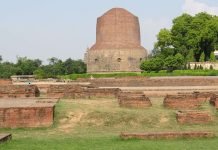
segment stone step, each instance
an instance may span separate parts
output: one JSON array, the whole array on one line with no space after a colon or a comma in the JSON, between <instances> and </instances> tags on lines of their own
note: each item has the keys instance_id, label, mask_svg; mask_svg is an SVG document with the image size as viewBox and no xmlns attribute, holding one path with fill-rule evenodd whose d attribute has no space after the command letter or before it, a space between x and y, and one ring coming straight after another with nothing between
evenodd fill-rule
<instances>
[{"instance_id":1,"label":"stone step","mask_svg":"<svg viewBox=\"0 0 218 150\"><path fill-rule=\"evenodd\" d=\"M12 139L12 134L4 134L0 133L0 143L5 142Z\"/></svg>"}]
</instances>

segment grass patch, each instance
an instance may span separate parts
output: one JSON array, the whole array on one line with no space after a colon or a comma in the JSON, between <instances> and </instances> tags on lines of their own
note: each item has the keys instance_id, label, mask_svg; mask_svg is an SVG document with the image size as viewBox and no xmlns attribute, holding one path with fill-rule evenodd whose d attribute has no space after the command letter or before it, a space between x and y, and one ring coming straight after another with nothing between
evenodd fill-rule
<instances>
[{"instance_id":1,"label":"grass patch","mask_svg":"<svg viewBox=\"0 0 218 150\"><path fill-rule=\"evenodd\" d=\"M146 109L133 109L121 108L119 107L116 99L108 98L109 99L100 98L102 99L82 100L84 99L76 100L71 100L63 99L56 105L55 120L55 125L49 128L29 129L0 129L0 132L7 132L12 133L13 137L12 141L0 145L0 150L44 150L50 149L55 150L63 149L66 150L85 150L89 149L94 150L115 150L138 149L136 150L144 149L155 150L159 149L163 150L167 149L179 150L188 149L192 150L207 149L216 149L218 146L218 138L206 139L188 139L166 140L121 140L119 137L120 132L138 132L172 131L211 131L218 135L218 125L217 113L213 107L206 103L204 105L201 109L210 111L214 116L214 122L206 125L181 125L177 124L175 117L176 110L166 109L163 106L163 98L151 98L153 107Z\"/></svg>"},{"instance_id":2,"label":"grass patch","mask_svg":"<svg viewBox=\"0 0 218 150\"><path fill-rule=\"evenodd\" d=\"M132 73L117 73L99 74L75 74L60 76L60 78L65 79L75 80L79 78L91 78L91 76L95 78L116 78L121 77L138 76L152 77L165 76L218 76L218 70L176 70L172 72L167 72L166 70L162 70L157 73L158 72L154 72Z\"/></svg>"}]
</instances>

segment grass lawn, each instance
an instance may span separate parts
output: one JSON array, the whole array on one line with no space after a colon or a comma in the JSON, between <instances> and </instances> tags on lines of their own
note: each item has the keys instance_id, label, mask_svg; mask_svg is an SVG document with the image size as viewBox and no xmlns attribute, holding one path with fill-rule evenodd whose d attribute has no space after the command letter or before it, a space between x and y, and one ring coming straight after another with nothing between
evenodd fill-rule
<instances>
[{"instance_id":1,"label":"grass lawn","mask_svg":"<svg viewBox=\"0 0 218 150\"><path fill-rule=\"evenodd\" d=\"M113 98L109 98L107 99L77 100L66 100L62 99L56 106L55 123L51 128L27 129L0 129L0 132L8 132L13 134L13 139L9 142L0 144L0 149L7 150L90 150L138 150L142 149L157 150L186 150L184 149L197 150L202 149L216 150L218 147L218 138L206 139L188 139L166 140L122 140L118 137L121 131L135 132L148 131L148 132L155 131L212 131L218 136L218 112L211 106L207 103L204 104L201 109L210 111L214 118L214 122L206 125L178 125L175 119L175 114L176 110L171 110L163 108L162 104L163 98L152 98L153 107L146 109L131 109L119 108L117 100Z\"/></svg>"},{"instance_id":2,"label":"grass lawn","mask_svg":"<svg viewBox=\"0 0 218 150\"><path fill-rule=\"evenodd\" d=\"M114 77L112 78L121 77L138 76L152 77L167 76L218 76L218 70L176 70L172 72L167 72L166 70L162 70L158 72L151 71L153 72L133 73L116 73L98 74L75 74L60 76L59 77L63 79L68 79L75 80L79 78L90 78L91 76L95 78L109 78Z\"/></svg>"}]
</instances>

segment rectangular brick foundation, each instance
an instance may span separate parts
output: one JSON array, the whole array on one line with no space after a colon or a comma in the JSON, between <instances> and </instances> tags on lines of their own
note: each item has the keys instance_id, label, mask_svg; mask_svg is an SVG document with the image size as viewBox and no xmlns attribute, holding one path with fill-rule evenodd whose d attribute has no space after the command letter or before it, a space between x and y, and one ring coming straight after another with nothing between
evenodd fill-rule
<instances>
[{"instance_id":1,"label":"rectangular brick foundation","mask_svg":"<svg viewBox=\"0 0 218 150\"><path fill-rule=\"evenodd\" d=\"M12 81L8 79L0 79L0 85L11 85L12 83Z\"/></svg>"},{"instance_id":2,"label":"rectangular brick foundation","mask_svg":"<svg viewBox=\"0 0 218 150\"><path fill-rule=\"evenodd\" d=\"M218 107L218 95L213 95L215 96L211 97L210 102L210 104L216 107L217 109Z\"/></svg>"},{"instance_id":3,"label":"rectangular brick foundation","mask_svg":"<svg viewBox=\"0 0 218 150\"><path fill-rule=\"evenodd\" d=\"M1 134L0 132L0 143L8 141L12 139L12 135L10 134Z\"/></svg>"},{"instance_id":4,"label":"rectangular brick foundation","mask_svg":"<svg viewBox=\"0 0 218 150\"><path fill-rule=\"evenodd\" d=\"M152 105L149 98L144 95L143 93L135 92L120 92L118 96L118 99L120 107L135 108L144 108L151 107Z\"/></svg>"},{"instance_id":5,"label":"rectangular brick foundation","mask_svg":"<svg viewBox=\"0 0 218 150\"><path fill-rule=\"evenodd\" d=\"M100 97L116 97L118 92L121 91L117 88L107 88L109 89L103 88L92 88L84 86L71 84L65 84L63 85L50 85L49 89L48 87L47 96L50 97L68 98L83 98Z\"/></svg>"},{"instance_id":6,"label":"rectangular brick foundation","mask_svg":"<svg viewBox=\"0 0 218 150\"><path fill-rule=\"evenodd\" d=\"M201 106L202 101L198 99L198 98L193 95L169 95L165 97L164 102L164 107L174 109L195 109Z\"/></svg>"},{"instance_id":7,"label":"rectangular brick foundation","mask_svg":"<svg viewBox=\"0 0 218 150\"><path fill-rule=\"evenodd\" d=\"M31 97L35 97L39 96L39 91L37 87L38 86L32 85L0 85L0 98L20 98Z\"/></svg>"},{"instance_id":8,"label":"rectangular brick foundation","mask_svg":"<svg viewBox=\"0 0 218 150\"><path fill-rule=\"evenodd\" d=\"M45 99L41 104L40 100L32 100L20 99L18 100L12 100L14 101L6 100L1 100L0 103L0 128L17 128L36 127L47 127L53 124L54 113L55 103L49 103L45 102Z\"/></svg>"},{"instance_id":9,"label":"rectangular brick foundation","mask_svg":"<svg viewBox=\"0 0 218 150\"><path fill-rule=\"evenodd\" d=\"M157 139L169 139L186 138L210 138L215 137L215 134L211 132L161 132L157 133L153 132L155 133L121 133L120 136L121 138L126 140L127 139L146 139L150 140Z\"/></svg>"},{"instance_id":10,"label":"rectangular brick foundation","mask_svg":"<svg viewBox=\"0 0 218 150\"><path fill-rule=\"evenodd\" d=\"M208 123L212 121L212 117L209 112L203 111L196 111L191 110L189 111L178 111L176 114L176 118L178 123L183 124L204 124Z\"/></svg>"}]
</instances>

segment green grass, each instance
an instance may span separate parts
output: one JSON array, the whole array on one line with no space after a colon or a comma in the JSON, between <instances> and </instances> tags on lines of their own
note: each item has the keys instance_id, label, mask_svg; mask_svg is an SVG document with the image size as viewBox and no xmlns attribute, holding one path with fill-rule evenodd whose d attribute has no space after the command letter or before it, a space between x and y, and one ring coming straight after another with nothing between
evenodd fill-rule
<instances>
[{"instance_id":1,"label":"green grass","mask_svg":"<svg viewBox=\"0 0 218 150\"><path fill-rule=\"evenodd\" d=\"M157 77L160 76L218 76L218 70L176 70L170 73L165 70L163 70L159 72L149 72L137 73L117 73L99 74L75 74L60 76L60 78L64 79L68 79L75 80L79 78L90 78L91 76L95 78L106 78L115 77L113 78L120 77L137 76Z\"/></svg>"},{"instance_id":2,"label":"green grass","mask_svg":"<svg viewBox=\"0 0 218 150\"><path fill-rule=\"evenodd\" d=\"M80 150L103 150L139 150L143 149L156 150L167 150L171 149L176 150L182 150L186 149L195 150L205 149L214 150L218 148L218 138L206 139L187 139L165 140L123 140L118 137L121 131L134 132L168 131L211 131L218 135L218 114L216 110L206 102L200 109L210 111L214 118L214 122L206 125L178 125L175 119L175 114L176 110L164 109L162 105L163 98L153 98L152 101L153 107L146 109L133 109L121 108L119 107L116 99L112 98L107 99L77 100L66 100L62 99L56 106L55 119L55 125L49 128L29 129L0 129L0 132L8 132L13 134L13 139L9 142L0 144L0 150Z\"/></svg>"}]
</instances>

